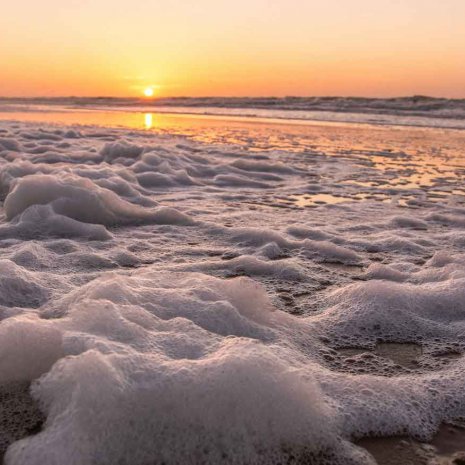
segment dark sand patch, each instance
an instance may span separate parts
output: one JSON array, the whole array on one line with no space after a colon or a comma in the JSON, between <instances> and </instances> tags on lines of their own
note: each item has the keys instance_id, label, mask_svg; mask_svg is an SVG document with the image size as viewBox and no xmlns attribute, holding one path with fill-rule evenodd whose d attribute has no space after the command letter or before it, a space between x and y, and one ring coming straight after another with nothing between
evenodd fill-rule
<instances>
[{"instance_id":1,"label":"dark sand patch","mask_svg":"<svg viewBox=\"0 0 465 465\"><path fill-rule=\"evenodd\" d=\"M354 357L356 358L362 356L362 358L371 359L375 356L391 362L400 369L417 370L423 371L425 370L438 369L461 358L463 354L457 350L449 348L431 353L430 351L424 350L421 345L413 343L401 343L383 342L377 344L373 350L365 348L345 348L337 349L337 351L342 357L349 358ZM353 363L353 360L348 361Z\"/></svg>"},{"instance_id":2,"label":"dark sand patch","mask_svg":"<svg viewBox=\"0 0 465 465\"><path fill-rule=\"evenodd\" d=\"M445 424L441 425L437 433L430 443L423 443L407 437L365 438L357 442L357 445L366 449L375 459L378 465L465 465L465 422L458 422L451 424Z\"/></svg>"},{"instance_id":3,"label":"dark sand patch","mask_svg":"<svg viewBox=\"0 0 465 465\"><path fill-rule=\"evenodd\" d=\"M443 425L433 439L431 443L433 445L440 455L449 456L455 455L461 458L462 462L456 460L456 464L465 465L465 420Z\"/></svg>"},{"instance_id":4,"label":"dark sand patch","mask_svg":"<svg viewBox=\"0 0 465 465\"><path fill-rule=\"evenodd\" d=\"M378 343L375 349L375 353L382 357L391 359L395 363L407 368L415 368L418 364L418 359L422 354L422 349L420 345L409 343Z\"/></svg>"},{"instance_id":5,"label":"dark sand patch","mask_svg":"<svg viewBox=\"0 0 465 465\"><path fill-rule=\"evenodd\" d=\"M37 433L40 429L45 419L38 407L36 403L31 396L29 390L30 385L27 383L16 383L0 386L0 463L3 463L3 457L9 445L15 441L30 435Z\"/></svg>"},{"instance_id":6,"label":"dark sand patch","mask_svg":"<svg viewBox=\"0 0 465 465\"><path fill-rule=\"evenodd\" d=\"M429 448L423 449L420 444L412 439L403 437L389 437L385 438L365 438L357 442L357 445L364 448L374 457L378 465L428 465L428 462L433 458L434 454Z\"/></svg>"},{"instance_id":7,"label":"dark sand patch","mask_svg":"<svg viewBox=\"0 0 465 465\"><path fill-rule=\"evenodd\" d=\"M416 368L418 365L418 359L422 354L422 347L419 345L411 343L378 343L373 351L361 348L346 348L338 349L338 352L345 357L357 356L363 354L374 354L378 356L389 360L396 364L406 368Z\"/></svg>"}]
</instances>

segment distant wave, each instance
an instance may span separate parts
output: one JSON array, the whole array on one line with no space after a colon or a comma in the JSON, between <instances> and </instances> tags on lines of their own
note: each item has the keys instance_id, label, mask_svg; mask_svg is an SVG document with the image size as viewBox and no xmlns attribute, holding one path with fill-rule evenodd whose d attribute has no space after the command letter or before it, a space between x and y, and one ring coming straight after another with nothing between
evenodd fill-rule
<instances>
[{"instance_id":1,"label":"distant wave","mask_svg":"<svg viewBox=\"0 0 465 465\"><path fill-rule=\"evenodd\" d=\"M84 98L70 97L66 98L0 99L0 112L28 112L111 111L187 114L219 117L248 118L272 120L307 121L407 126L465 129L465 99L449 99L420 96L386 99L330 97L240 98L223 98L217 97L195 98L181 97L152 99L100 97L96 98Z\"/></svg>"},{"instance_id":2,"label":"distant wave","mask_svg":"<svg viewBox=\"0 0 465 465\"><path fill-rule=\"evenodd\" d=\"M201 107L239 109L259 109L297 111L321 111L416 116L443 118L465 119L465 99L456 99L436 98L423 96L406 97L385 99L353 97L255 97L232 98L218 97L191 98L187 97L163 98L150 100L137 98L118 98L108 97L86 98L70 97L66 98L0 99L0 103L39 104L52 104L76 106L80 107L105 105L106 106L183 107L196 108Z\"/></svg>"}]
</instances>

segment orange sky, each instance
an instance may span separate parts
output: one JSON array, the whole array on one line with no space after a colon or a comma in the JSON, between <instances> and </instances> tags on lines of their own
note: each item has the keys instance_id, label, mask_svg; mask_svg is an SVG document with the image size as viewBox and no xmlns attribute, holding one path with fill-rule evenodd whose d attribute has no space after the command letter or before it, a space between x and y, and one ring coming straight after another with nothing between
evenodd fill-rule
<instances>
[{"instance_id":1,"label":"orange sky","mask_svg":"<svg viewBox=\"0 0 465 465\"><path fill-rule=\"evenodd\" d=\"M234 0L61 0L16 0L2 4L0 19L0 96L100 96L140 96L145 88L152 85L160 96L185 95L192 96L341 95L390 96L420 94L465 98L465 0Z\"/></svg>"}]
</instances>

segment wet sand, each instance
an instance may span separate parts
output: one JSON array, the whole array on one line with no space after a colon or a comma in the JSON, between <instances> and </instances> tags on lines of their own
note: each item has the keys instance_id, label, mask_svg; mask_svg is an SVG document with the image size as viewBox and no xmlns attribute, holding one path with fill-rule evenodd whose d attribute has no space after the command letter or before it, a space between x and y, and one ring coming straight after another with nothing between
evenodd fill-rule
<instances>
[{"instance_id":1,"label":"wet sand","mask_svg":"<svg viewBox=\"0 0 465 465\"><path fill-rule=\"evenodd\" d=\"M448 424L442 424L437 432L430 442L420 442L412 438L403 436L379 438L364 438L356 443L369 451L379 465L465 465L465 419ZM414 344L382 343L377 345L374 352L378 355L387 358L404 367L411 368L418 366L418 359L422 354L421 346ZM453 360L455 354L444 354L443 356ZM347 353L352 349L345 349ZM356 349L351 350L355 353Z\"/></svg>"},{"instance_id":2,"label":"wet sand","mask_svg":"<svg viewBox=\"0 0 465 465\"><path fill-rule=\"evenodd\" d=\"M369 438L365 438L357 442L358 445L368 450L375 459L378 465L465 465L465 423L445 424L440 426L439 430L430 443L423 443L407 437Z\"/></svg>"}]
</instances>

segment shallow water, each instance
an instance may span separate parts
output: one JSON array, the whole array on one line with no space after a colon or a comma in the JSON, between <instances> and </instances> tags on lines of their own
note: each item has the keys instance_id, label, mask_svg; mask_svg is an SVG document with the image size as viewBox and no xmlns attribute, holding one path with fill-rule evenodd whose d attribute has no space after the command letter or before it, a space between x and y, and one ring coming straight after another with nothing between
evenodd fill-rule
<instances>
[{"instance_id":1,"label":"shallow water","mask_svg":"<svg viewBox=\"0 0 465 465\"><path fill-rule=\"evenodd\" d=\"M10 444L5 457L7 464L115 464L260 463L375 464L364 438L393 437L429 446L428 459L452 460L460 447L446 453L437 442L439 426L465 417L465 254L464 130L319 123L304 124L135 113L83 111L7 112L0 115L0 189L2 196L0 238L0 384L9 392L19 385L14 402L24 421L1 424L0 444ZM30 384L32 397L23 394Z\"/></svg>"}]
</instances>

